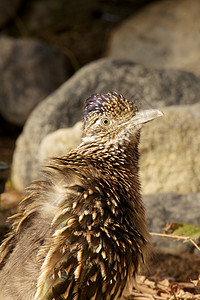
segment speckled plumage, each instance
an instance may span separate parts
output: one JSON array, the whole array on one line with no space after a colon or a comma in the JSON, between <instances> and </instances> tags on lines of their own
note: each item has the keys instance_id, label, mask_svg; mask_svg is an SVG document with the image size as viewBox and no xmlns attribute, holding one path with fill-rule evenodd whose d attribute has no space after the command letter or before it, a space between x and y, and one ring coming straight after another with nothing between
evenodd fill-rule
<instances>
[{"instance_id":1,"label":"speckled plumage","mask_svg":"<svg viewBox=\"0 0 200 300\"><path fill-rule=\"evenodd\" d=\"M77 148L65 156L51 159L43 171L43 179L32 184L30 188L28 197L22 201L18 214L11 218L12 230L2 245L0 252L1 269L0 274L0 285L4 299L36 299L99 300L114 300L123 295L127 283L134 277L140 264L145 258L150 248L149 235L146 226L145 215L140 193L140 184L138 174L138 150L139 136L141 125L161 115L159 111L154 110L139 113L135 105L116 93L95 94L86 101L84 112L84 130L82 142Z\"/></svg>"}]
</instances>

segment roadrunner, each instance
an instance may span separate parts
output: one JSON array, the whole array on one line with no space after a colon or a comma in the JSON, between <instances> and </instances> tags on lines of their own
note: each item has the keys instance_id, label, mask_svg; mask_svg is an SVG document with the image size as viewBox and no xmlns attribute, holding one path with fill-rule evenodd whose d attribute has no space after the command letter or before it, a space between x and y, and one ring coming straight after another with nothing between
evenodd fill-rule
<instances>
[{"instance_id":1,"label":"roadrunner","mask_svg":"<svg viewBox=\"0 0 200 300\"><path fill-rule=\"evenodd\" d=\"M42 180L33 182L29 190L29 194L20 204L19 212L10 218L11 226L11 231L1 246L0 255L1 268L0 275L0 291L2 299L17 300L61 299L74 300L114 300L122 296L129 281L133 280L139 266L145 259L150 248L149 235L146 224L144 208L141 200L138 162L139 158L138 147L141 125L163 115L160 111L151 109L139 111L134 103L115 93L95 94L86 100L83 117L84 125L82 141L78 147L65 156L50 159L48 165L44 168Z\"/></svg>"}]
</instances>

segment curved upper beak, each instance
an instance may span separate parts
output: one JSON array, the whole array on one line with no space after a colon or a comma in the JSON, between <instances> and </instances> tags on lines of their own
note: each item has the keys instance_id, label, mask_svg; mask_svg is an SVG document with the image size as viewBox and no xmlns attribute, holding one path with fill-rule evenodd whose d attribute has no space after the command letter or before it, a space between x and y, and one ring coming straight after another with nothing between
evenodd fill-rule
<instances>
[{"instance_id":1,"label":"curved upper beak","mask_svg":"<svg viewBox=\"0 0 200 300\"><path fill-rule=\"evenodd\" d=\"M133 118L134 125L141 125L151 121L155 119L164 115L160 110L154 109L147 109L149 110L145 110L137 112L135 116Z\"/></svg>"}]
</instances>

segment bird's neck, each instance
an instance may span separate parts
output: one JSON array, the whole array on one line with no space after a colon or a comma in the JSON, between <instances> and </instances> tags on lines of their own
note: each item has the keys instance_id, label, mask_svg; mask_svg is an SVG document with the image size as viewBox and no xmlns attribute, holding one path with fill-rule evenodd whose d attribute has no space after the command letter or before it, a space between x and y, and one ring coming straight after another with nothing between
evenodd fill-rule
<instances>
[{"instance_id":1,"label":"bird's neck","mask_svg":"<svg viewBox=\"0 0 200 300\"><path fill-rule=\"evenodd\" d=\"M125 214L130 222L132 222L137 226L141 221L134 215L143 215L143 208L141 200L139 173L139 166L138 168L139 160L138 147L139 139L137 139L137 143L132 142L128 142L125 144L111 144L106 146L102 144L94 143L85 145L81 145L78 151L85 161L88 162L89 168L93 173L92 169L94 169L96 173L97 178L101 181L101 185L110 189L113 193L113 195L118 195L119 201L117 210L121 213L121 215ZM134 221L132 220L134 217Z\"/></svg>"},{"instance_id":2,"label":"bird's neck","mask_svg":"<svg viewBox=\"0 0 200 300\"><path fill-rule=\"evenodd\" d=\"M123 180L131 182L131 179L134 178L134 184L136 184L136 178L139 186L138 178L139 166L139 157L138 148L139 138L137 138L137 142L133 141L127 141L123 143L110 143L108 144L95 142L86 144L81 144L78 148L78 153L91 164L101 172L105 175L112 175L112 172L114 172L114 177L117 184L117 180L121 180L123 177Z\"/></svg>"}]
</instances>

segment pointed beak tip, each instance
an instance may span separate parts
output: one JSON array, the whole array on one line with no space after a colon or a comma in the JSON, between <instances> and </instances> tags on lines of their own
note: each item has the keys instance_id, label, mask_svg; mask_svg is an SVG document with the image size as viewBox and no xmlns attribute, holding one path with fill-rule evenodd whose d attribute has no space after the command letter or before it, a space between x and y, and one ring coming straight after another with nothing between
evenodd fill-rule
<instances>
[{"instance_id":1,"label":"pointed beak tip","mask_svg":"<svg viewBox=\"0 0 200 300\"><path fill-rule=\"evenodd\" d=\"M164 114L162 111L158 110L157 111L157 117L161 117L165 115Z\"/></svg>"},{"instance_id":2,"label":"pointed beak tip","mask_svg":"<svg viewBox=\"0 0 200 300\"><path fill-rule=\"evenodd\" d=\"M164 115L165 114L161 111L157 109L153 109L151 110L147 110L147 115L146 113L147 120L148 121L146 122L151 121L160 117L163 117Z\"/></svg>"}]
</instances>

